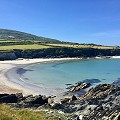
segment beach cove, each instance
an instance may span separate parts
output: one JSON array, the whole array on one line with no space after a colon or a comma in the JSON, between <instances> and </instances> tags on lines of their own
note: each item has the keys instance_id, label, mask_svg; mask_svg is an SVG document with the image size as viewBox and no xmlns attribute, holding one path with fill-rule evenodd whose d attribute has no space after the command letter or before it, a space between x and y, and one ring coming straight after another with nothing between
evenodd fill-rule
<instances>
[{"instance_id":1,"label":"beach cove","mask_svg":"<svg viewBox=\"0 0 120 120\"><path fill-rule=\"evenodd\" d=\"M54 88L50 89L48 89L45 85L41 84L31 81L22 79L17 72L19 72L18 69L26 68L26 69L32 66L33 67L35 65L42 65L50 64L56 62L57 62L58 65L59 61L61 63L67 63L69 60L69 63L71 63L75 61L80 61L81 58L56 58L52 59L25 59L9 61L0 61L0 87L0 93L14 93L21 92L25 95L27 95L31 94L36 95L40 94L48 96L50 95L63 96L63 92L65 92L65 89L57 87L55 91ZM79 80L81 79L76 80L76 79L71 82L72 83L65 82L63 83L73 84ZM115 56L111 58L113 59L115 58L119 59L120 58L119 56ZM34 71L29 71L29 70L24 74ZM36 77L33 72L32 76L35 77ZM41 64L36 64L37 63L43 63ZM68 86L63 85L65 86L64 88ZM100 59L102 58L98 58L96 59ZM93 58L91 61L94 60ZM58 86L60 86L60 84L58 83L59 84ZM46 84L46 79L45 82ZM111 80L110 83L112 82ZM108 72L107 74L109 74ZM84 80L83 78L82 80ZM61 84L63 84L62 82ZM49 85L49 82L48 83Z\"/></svg>"},{"instance_id":2,"label":"beach cove","mask_svg":"<svg viewBox=\"0 0 120 120\"><path fill-rule=\"evenodd\" d=\"M16 77L14 78L18 77L14 75L17 75L15 74L16 72L15 70L18 68L24 67L24 66L38 63L42 63L56 61L74 60L78 59L80 58L61 58L47 59L43 59L39 58L41 59L22 59L16 60L0 61L0 93L14 93L21 92L25 95L33 94L34 95L39 94L41 93L37 93L34 91L25 87L24 81L16 80L15 79L13 83L13 79L12 81L11 78L8 77L9 72L11 72L12 69L12 73L10 73L12 75L9 75L13 78ZM43 95L46 91L41 90L43 91ZM20 85L20 83L23 83L23 85Z\"/></svg>"}]
</instances>

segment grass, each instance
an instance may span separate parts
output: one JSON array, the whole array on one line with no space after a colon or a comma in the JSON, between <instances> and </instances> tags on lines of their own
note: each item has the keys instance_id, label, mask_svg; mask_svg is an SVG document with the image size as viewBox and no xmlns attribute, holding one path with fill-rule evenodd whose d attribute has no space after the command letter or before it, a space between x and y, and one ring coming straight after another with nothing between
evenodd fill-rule
<instances>
[{"instance_id":1,"label":"grass","mask_svg":"<svg viewBox=\"0 0 120 120\"><path fill-rule=\"evenodd\" d=\"M22 45L8 45L10 44L6 45L2 45L0 46L0 50L7 50L20 49L24 49L22 50L29 49L41 49L45 48L58 47L64 47L79 48L88 48L103 49L113 49L113 47L111 46L102 46L96 45L82 44L75 44L61 43L62 44L58 43L48 44L49 43L44 44L46 43L43 43L41 41L24 40L26 41L22 40L14 40L0 39L0 43L7 42L5 43L10 42L15 42L19 44L19 41L21 43L22 41ZM26 44L27 41L28 43L31 42L31 44ZM42 43L40 44L40 41ZM25 45L24 43L25 41Z\"/></svg>"},{"instance_id":2,"label":"grass","mask_svg":"<svg viewBox=\"0 0 120 120\"><path fill-rule=\"evenodd\" d=\"M4 42L2 41L7 42L20 42L18 40L14 40L10 39L11 40L5 39L0 39L0 42Z\"/></svg>"},{"instance_id":3,"label":"grass","mask_svg":"<svg viewBox=\"0 0 120 120\"><path fill-rule=\"evenodd\" d=\"M0 39L0 43L4 43L2 42L6 43L8 42L11 43L17 43L21 41L16 40L12 40Z\"/></svg>"},{"instance_id":4,"label":"grass","mask_svg":"<svg viewBox=\"0 0 120 120\"><path fill-rule=\"evenodd\" d=\"M21 49L25 50L28 49L41 49L45 48L60 47L64 47L79 48L88 48L103 49L113 49L113 47L109 46L98 46L84 45L77 45L63 44L39 44L35 43L37 44L33 44L21 45L14 45L0 46L0 50L6 50Z\"/></svg>"},{"instance_id":5,"label":"grass","mask_svg":"<svg viewBox=\"0 0 120 120\"><path fill-rule=\"evenodd\" d=\"M113 47L111 46L103 46L91 45L87 44L89 45L76 44L78 45L74 44L47 44L53 46L54 46L58 47L56 46L61 47L66 47L79 48L90 48L103 49L113 49Z\"/></svg>"},{"instance_id":6,"label":"grass","mask_svg":"<svg viewBox=\"0 0 120 120\"><path fill-rule=\"evenodd\" d=\"M33 44L31 45L14 45L4 46L0 46L0 50L7 50L20 49L24 49L22 50L29 49L37 49L50 48L50 46L43 45Z\"/></svg>"},{"instance_id":7,"label":"grass","mask_svg":"<svg viewBox=\"0 0 120 120\"><path fill-rule=\"evenodd\" d=\"M0 120L59 120L60 114L58 118L58 114L54 115L50 114L52 115L45 114L47 113L44 111L38 111L26 109L17 110L13 108L10 108L9 106L2 104L0 104ZM65 117L61 115L61 120L66 120L66 119Z\"/></svg>"}]
</instances>

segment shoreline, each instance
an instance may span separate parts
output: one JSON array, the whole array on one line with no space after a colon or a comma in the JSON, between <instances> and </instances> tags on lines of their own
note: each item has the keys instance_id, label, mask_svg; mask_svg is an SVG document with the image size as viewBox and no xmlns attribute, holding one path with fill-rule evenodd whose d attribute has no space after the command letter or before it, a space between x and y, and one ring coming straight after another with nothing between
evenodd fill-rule
<instances>
[{"instance_id":1,"label":"shoreline","mask_svg":"<svg viewBox=\"0 0 120 120\"><path fill-rule=\"evenodd\" d=\"M31 94L36 95L40 94L48 96L50 96L50 94L48 90L42 86L36 85L31 83L27 83L25 80L21 80L19 75L16 70L19 68L23 68L27 66L28 65L39 63L44 63L49 62L60 61L77 60L82 59L80 58L60 58L46 59L41 58L37 59L28 59L16 60L0 61L0 93L10 93L8 94L16 93L20 92L24 94L22 95L29 95ZM58 93L54 93L53 91L53 95L56 94L60 95L59 94L60 90L58 90ZM62 94L61 96L63 96Z\"/></svg>"},{"instance_id":2,"label":"shoreline","mask_svg":"<svg viewBox=\"0 0 120 120\"><path fill-rule=\"evenodd\" d=\"M15 74L17 68L23 68L28 65L32 64L41 63L52 62L57 61L61 61L76 60L80 60L83 58L50 58L46 59L40 58L38 59L30 59L14 60L4 61L0 61L0 93L16 93L21 92L25 95L29 95L31 94L36 95L40 94L49 96L47 95L49 95L49 91L47 94L46 90L47 91L45 87L43 90L43 87L39 86L39 87L33 84L31 83L27 83L27 82L23 80L23 81L19 79L19 76L17 76L17 73ZM120 58L120 56L112 56L111 58L115 59L116 58ZM101 57L96 57L93 59L104 59ZM41 91L41 93L36 90L37 87L38 87L39 91ZM55 93L59 95L60 94L59 92L61 91L58 91L58 93ZM53 95L55 94L53 91ZM41 87L41 89L39 88ZM9 77L10 76L12 77Z\"/></svg>"}]
</instances>

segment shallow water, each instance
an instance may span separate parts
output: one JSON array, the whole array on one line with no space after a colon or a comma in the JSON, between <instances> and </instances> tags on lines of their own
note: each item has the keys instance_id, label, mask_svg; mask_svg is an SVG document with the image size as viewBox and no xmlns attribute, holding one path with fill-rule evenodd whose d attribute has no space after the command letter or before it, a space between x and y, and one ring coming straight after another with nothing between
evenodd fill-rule
<instances>
[{"instance_id":1,"label":"shallow water","mask_svg":"<svg viewBox=\"0 0 120 120\"><path fill-rule=\"evenodd\" d=\"M66 87L72 84L74 84L80 81L84 81L89 82L93 85L96 85L102 83L111 83L116 80L120 78L120 59L91 59L87 60L82 60L68 61L45 63L39 63L30 65L24 68L26 69L30 69L24 73L22 77L26 80L29 80L35 84L45 86L52 89L61 90L66 90Z\"/></svg>"}]
</instances>

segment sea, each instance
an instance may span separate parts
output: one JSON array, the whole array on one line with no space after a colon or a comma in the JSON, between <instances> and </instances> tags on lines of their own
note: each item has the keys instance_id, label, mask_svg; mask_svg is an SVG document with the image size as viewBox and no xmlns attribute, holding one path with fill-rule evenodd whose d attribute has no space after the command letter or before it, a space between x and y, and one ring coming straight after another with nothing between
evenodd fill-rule
<instances>
[{"instance_id":1,"label":"sea","mask_svg":"<svg viewBox=\"0 0 120 120\"><path fill-rule=\"evenodd\" d=\"M66 87L67 88L70 86L74 85L79 82L87 82L91 83L91 87L95 86L99 84L105 84L103 83L111 84L116 81L120 80L120 59L114 59L110 58L112 59L86 59L78 60L60 61L55 61L43 63L38 63L29 65L23 68L26 70L22 75L22 79L29 81L36 85L40 86L42 85L43 87L50 88L50 90L60 90L67 91Z\"/></svg>"}]
</instances>

